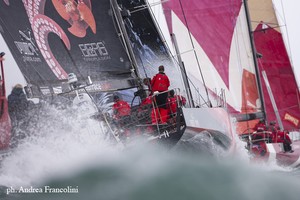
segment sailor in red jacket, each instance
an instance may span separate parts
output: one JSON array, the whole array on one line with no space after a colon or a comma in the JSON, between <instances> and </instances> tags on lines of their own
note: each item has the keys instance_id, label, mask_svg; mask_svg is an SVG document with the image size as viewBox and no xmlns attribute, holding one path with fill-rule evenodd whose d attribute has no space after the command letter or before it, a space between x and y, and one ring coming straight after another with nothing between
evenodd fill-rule
<instances>
[{"instance_id":1,"label":"sailor in red jacket","mask_svg":"<svg viewBox=\"0 0 300 200\"><path fill-rule=\"evenodd\" d=\"M183 96L179 95L175 95L175 91L174 90L170 90L169 93L168 100L167 98L168 108L168 115L171 116L175 116L175 115L177 111L177 106L185 106L186 104L186 100Z\"/></svg>"},{"instance_id":2,"label":"sailor in red jacket","mask_svg":"<svg viewBox=\"0 0 300 200\"><path fill-rule=\"evenodd\" d=\"M264 119L260 119L258 123L254 126L254 130L258 132L265 131L267 130L267 127Z\"/></svg>"},{"instance_id":3,"label":"sailor in red jacket","mask_svg":"<svg viewBox=\"0 0 300 200\"><path fill-rule=\"evenodd\" d=\"M154 97L154 104L156 108L152 110L151 119L152 117L152 123L160 123L164 124L167 123L168 110L167 109L167 102L168 92L165 91L167 91L169 86L170 86L170 82L168 77L164 72L164 66L160 65L158 69L159 69L159 73L154 76L151 81L151 87L152 93ZM155 95L156 92L162 93L161 94ZM163 93L160 92L165 92Z\"/></svg>"},{"instance_id":4,"label":"sailor in red jacket","mask_svg":"<svg viewBox=\"0 0 300 200\"><path fill-rule=\"evenodd\" d=\"M119 96L115 95L114 98L114 103L112 108L113 112L113 118L117 121L119 121L123 126L126 121L127 120L125 119L130 117L131 109L128 103L127 102L120 99Z\"/></svg>"},{"instance_id":5,"label":"sailor in red jacket","mask_svg":"<svg viewBox=\"0 0 300 200\"><path fill-rule=\"evenodd\" d=\"M152 109L152 97L150 96L146 97L144 97L140 105L139 104L138 113L138 117L140 121L140 122L145 123L151 123L150 114L150 113Z\"/></svg>"}]
</instances>

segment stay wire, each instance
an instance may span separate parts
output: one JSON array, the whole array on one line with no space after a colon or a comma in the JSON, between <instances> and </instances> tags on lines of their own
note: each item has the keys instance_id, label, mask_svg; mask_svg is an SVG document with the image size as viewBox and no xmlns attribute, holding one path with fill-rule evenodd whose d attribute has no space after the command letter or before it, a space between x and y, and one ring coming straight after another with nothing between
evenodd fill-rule
<instances>
[{"instance_id":1,"label":"stay wire","mask_svg":"<svg viewBox=\"0 0 300 200\"><path fill-rule=\"evenodd\" d=\"M203 82L204 86L208 101L209 105L207 106L212 107L211 101L210 101L208 92L207 88L203 75L200 64L197 54L196 54L194 42L193 42L190 29L188 24L184 10L182 4L181 0L179 0L180 6L183 14L184 20L186 24L186 28L187 28L190 39L194 53L197 63L201 76L201 78Z\"/></svg>"}]
</instances>

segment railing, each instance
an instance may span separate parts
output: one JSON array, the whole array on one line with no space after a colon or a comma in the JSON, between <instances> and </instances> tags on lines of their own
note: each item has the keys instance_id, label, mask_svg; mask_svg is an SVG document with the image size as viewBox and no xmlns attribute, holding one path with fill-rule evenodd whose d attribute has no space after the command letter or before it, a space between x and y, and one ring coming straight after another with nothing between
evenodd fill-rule
<instances>
[{"instance_id":1,"label":"railing","mask_svg":"<svg viewBox=\"0 0 300 200\"><path fill-rule=\"evenodd\" d=\"M290 132L289 133L290 139L293 141L300 141L300 132L298 131L292 131Z\"/></svg>"},{"instance_id":2,"label":"railing","mask_svg":"<svg viewBox=\"0 0 300 200\"><path fill-rule=\"evenodd\" d=\"M166 92L155 93L150 97L152 102L144 105L141 104L137 106L131 108L131 115L120 120L121 121L115 120L114 121L115 124L120 131L120 137L128 137L141 134L148 134L154 136L163 137L167 137L171 134L177 132L177 123L181 123L177 115L179 110L183 105L182 100L180 94L180 90L177 88L173 89L174 93L174 97L176 98L176 102L170 102L170 101L163 105L160 105L160 107L165 107L167 112L168 113L161 113L158 108L157 102L155 100L156 96L163 94L168 93L173 90L164 91ZM176 112L172 111L170 103L176 103ZM163 117L167 117L167 123L162 124L161 121ZM167 116L161 116L166 115Z\"/></svg>"}]
</instances>

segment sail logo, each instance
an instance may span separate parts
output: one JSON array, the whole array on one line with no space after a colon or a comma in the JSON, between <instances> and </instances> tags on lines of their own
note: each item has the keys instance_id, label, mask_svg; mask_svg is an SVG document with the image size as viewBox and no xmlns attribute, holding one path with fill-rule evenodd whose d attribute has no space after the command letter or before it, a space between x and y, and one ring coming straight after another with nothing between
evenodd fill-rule
<instances>
[{"instance_id":1,"label":"sail logo","mask_svg":"<svg viewBox=\"0 0 300 200\"><path fill-rule=\"evenodd\" d=\"M99 61L112 59L111 58L109 54L105 45L104 41L101 42L94 43L80 44L79 43L79 47L84 57L84 60L87 61Z\"/></svg>"},{"instance_id":2,"label":"sail logo","mask_svg":"<svg viewBox=\"0 0 300 200\"><path fill-rule=\"evenodd\" d=\"M22 42L14 41L16 42L14 42L20 53L28 56L34 56L34 55L38 56L38 52L35 49L35 48L32 43Z\"/></svg>"},{"instance_id":3,"label":"sail logo","mask_svg":"<svg viewBox=\"0 0 300 200\"><path fill-rule=\"evenodd\" d=\"M298 126L299 122L299 119L298 119L287 113L284 115L284 120L290 121L292 123L296 126Z\"/></svg>"},{"instance_id":4,"label":"sail logo","mask_svg":"<svg viewBox=\"0 0 300 200\"><path fill-rule=\"evenodd\" d=\"M39 57L35 57L39 55L34 46L30 43L24 42L14 41L14 42L20 53L21 54L23 55L23 61L26 62L41 62L41 59Z\"/></svg>"}]
</instances>

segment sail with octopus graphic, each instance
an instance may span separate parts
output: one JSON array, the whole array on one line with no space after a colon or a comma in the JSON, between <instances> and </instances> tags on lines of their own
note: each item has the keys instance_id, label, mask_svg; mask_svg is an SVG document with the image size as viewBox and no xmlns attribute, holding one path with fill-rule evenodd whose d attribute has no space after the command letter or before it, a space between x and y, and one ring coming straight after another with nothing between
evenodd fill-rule
<instances>
[{"instance_id":1,"label":"sail with octopus graphic","mask_svg":"<svg viewBox=\"0 0 300 200\"><path fill-rule=\"evenodd\" d=\"M87 81L89 76L94 83L93 90L107 90L119 88L129 88L134 86L132 71L133 67L132 61L128 55L128 50L125 46L117 27L117 23L113 15L109 0L62 0L13 1L11 0L1 1L0 2L0 31L17 63L28 84L35 86L46 93L55 91L61 83L66 80L69 73L74 73L80 81Z\"/></svg>"}]
</instances>

